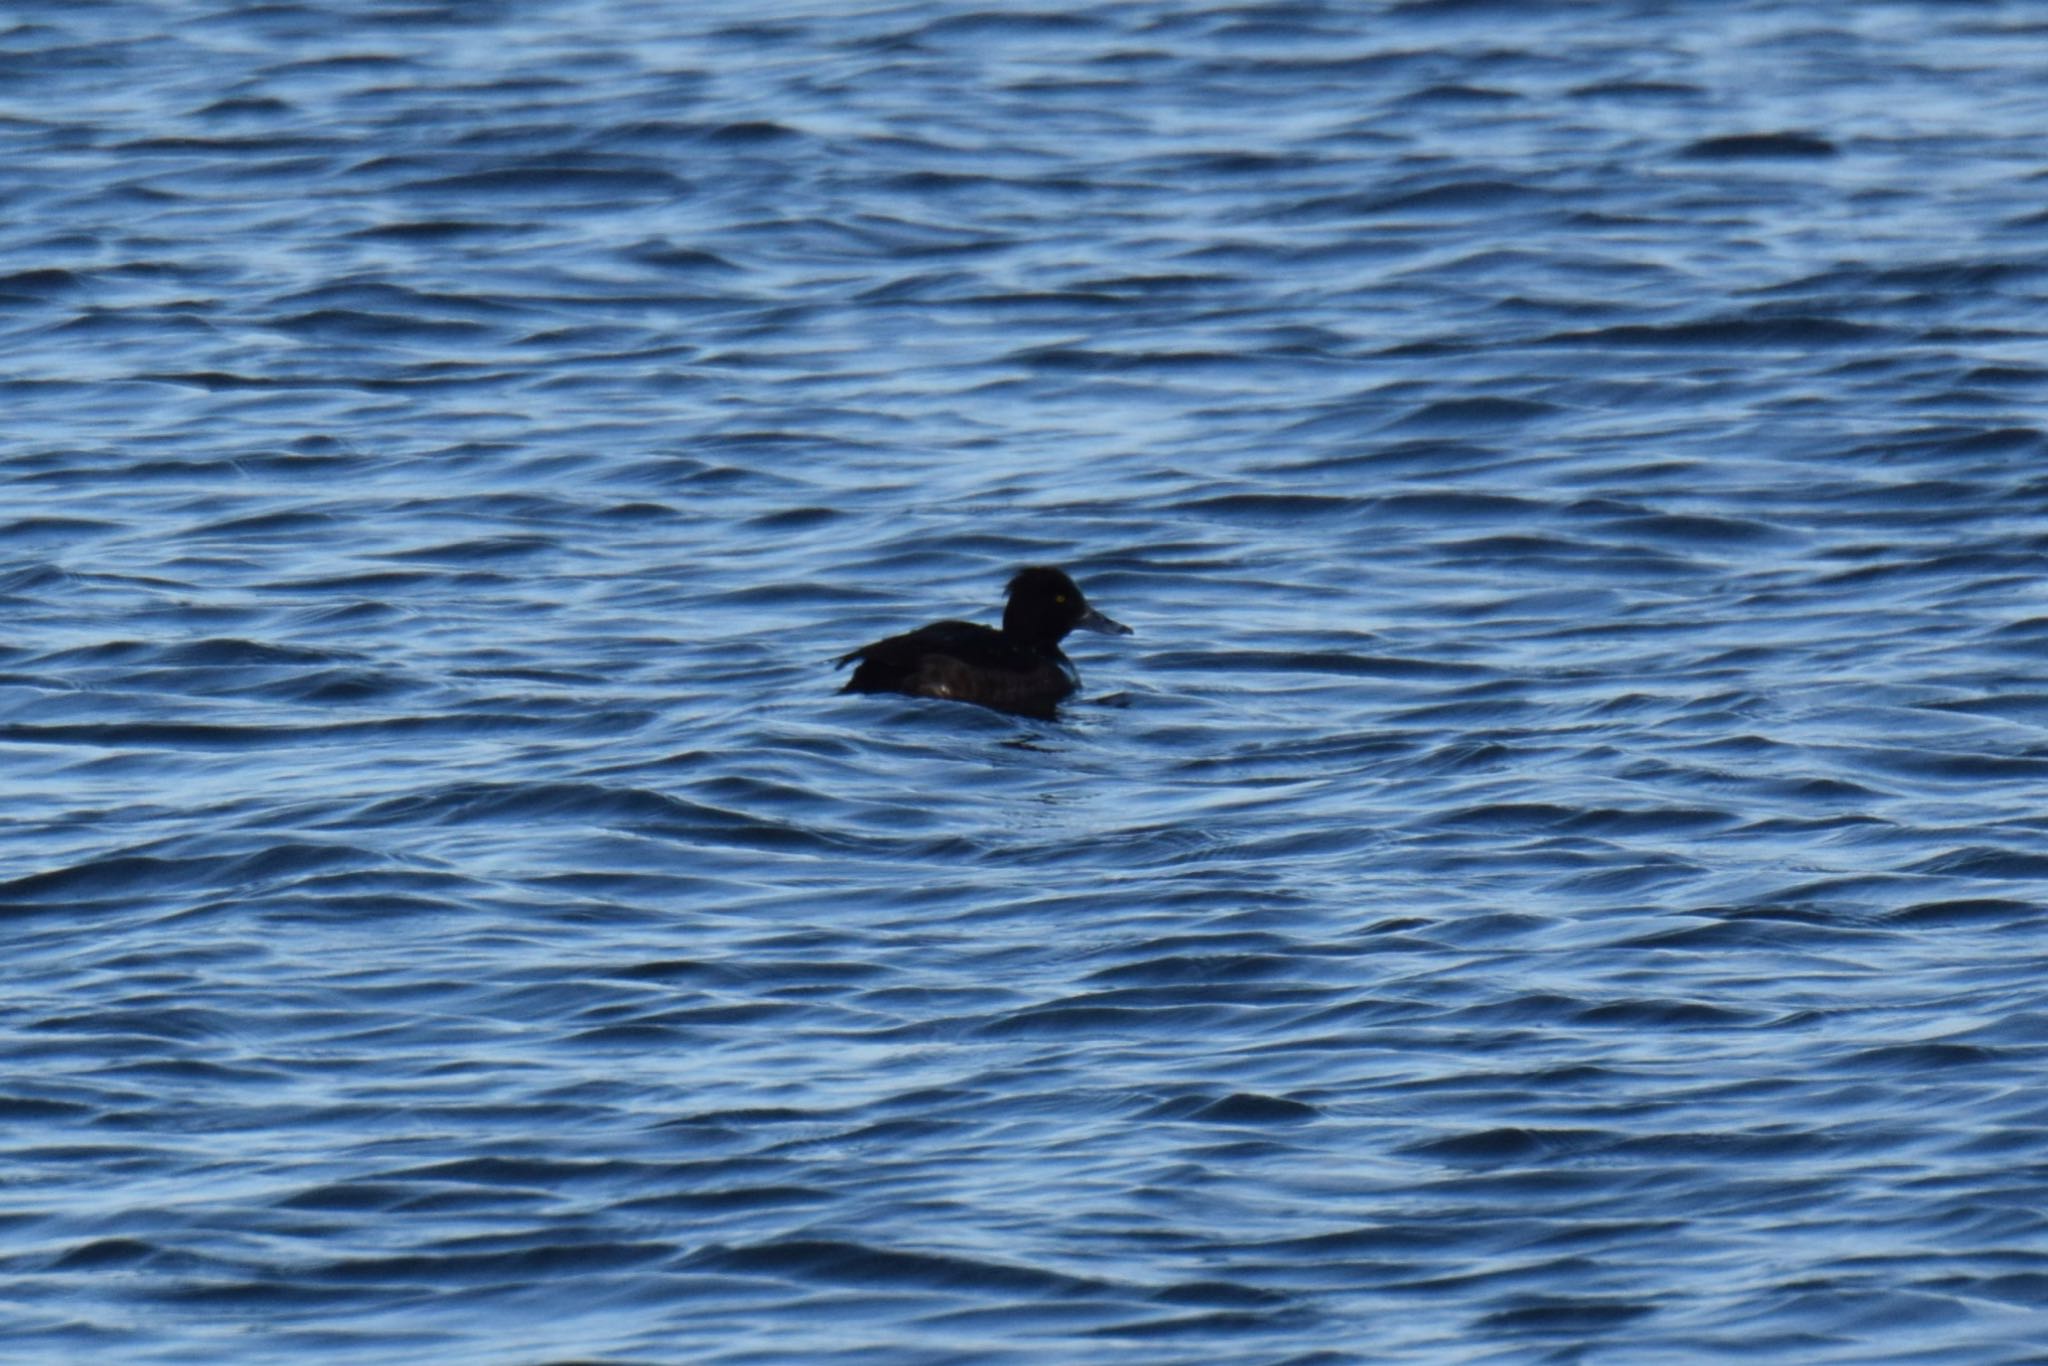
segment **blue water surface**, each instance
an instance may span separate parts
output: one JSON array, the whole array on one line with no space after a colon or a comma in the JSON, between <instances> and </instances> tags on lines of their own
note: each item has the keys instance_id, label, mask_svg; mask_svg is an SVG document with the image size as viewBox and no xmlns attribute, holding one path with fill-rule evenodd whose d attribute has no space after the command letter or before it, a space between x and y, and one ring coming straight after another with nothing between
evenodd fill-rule
<instances>
[{"instance_id":1,"label":"blue water surface","mask_svg":"<svg viewBox=\"0 0 2048 1366\"><path fill-rule=\"evenodd\" d=\"M11 0L0 20L0 935L0 1355L9 1360L477 1362L2022 1362L2048 1342L2048 682L2048 22L2028 3L1006 3L604 0ZM1076 637L1084 693L1052 724L941 702L836 695L838 653L937 616L993 617L1010 571L1062 563L1133 638Z\"/></svg>"}]
</instances>

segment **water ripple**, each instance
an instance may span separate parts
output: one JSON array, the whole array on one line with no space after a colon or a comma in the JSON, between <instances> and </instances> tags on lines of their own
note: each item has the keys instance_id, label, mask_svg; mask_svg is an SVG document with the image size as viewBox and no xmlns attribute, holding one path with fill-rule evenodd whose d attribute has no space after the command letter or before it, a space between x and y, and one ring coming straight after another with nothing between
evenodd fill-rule
<instances>
[{"instance_id":1,"label":"water ripple","mask_svg":"<svg viewBox=\"0 0 2048 1366\"><path fill-rule=\"evenodd\" d=\"M33 3L1 35L7 439L0 524L0 908L14 981L0 1012L13 1355L172 1361L249 1350L330 1360L1692 1360L1740 1351L1815 1362L2025 1360L2043 1339L2042 1000L2044 428L2037 82L2022 13L1901 3L1844 15L1756 0L1670 22L1666 6L1384 0L1351 14L1307 4L786 6L747 15L650 6ZM1013 568L1061 562L1134 637L1069 641L1084 686L1056 723L904 697L839 697L833 658L930 618L993 619Z\"/></svg>"}]
</instances>

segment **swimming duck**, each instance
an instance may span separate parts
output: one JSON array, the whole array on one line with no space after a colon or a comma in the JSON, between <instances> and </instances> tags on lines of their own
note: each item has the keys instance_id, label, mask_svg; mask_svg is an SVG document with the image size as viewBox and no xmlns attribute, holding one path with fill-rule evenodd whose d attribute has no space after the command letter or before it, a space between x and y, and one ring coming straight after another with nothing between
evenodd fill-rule
<instances>
[{"instance_id":1,"label":"swimming duck","mask_svg":"<svg viewBox=\"0 0 2048 1366\"><path fill-rule=\"evenodd\" d=\"M1077 672L1058 646L1073 628L1113 635L1132 635L1131 629L1091 607L1072 579L1061 569L1039 566L1022 568L1009 581L1001 629L955 620L941 621L861 647L837 660L840 667L859 660L859 665L841 691L860 693L895 692L915 696L963 700L1001 711L1043 719L1052 719L1056 706L1077 688Z\"/></svg>"}]
</instances>

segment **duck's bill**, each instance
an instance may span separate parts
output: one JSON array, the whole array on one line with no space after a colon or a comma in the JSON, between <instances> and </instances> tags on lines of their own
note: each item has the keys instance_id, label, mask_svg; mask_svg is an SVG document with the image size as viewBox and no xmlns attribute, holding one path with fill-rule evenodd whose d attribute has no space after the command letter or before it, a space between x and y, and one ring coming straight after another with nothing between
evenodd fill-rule
<instances>
[{"instance_id":1,"label":"duck's bill","mask_svg":"<svg viewBox=\"0 0 2048 1366\"><path fill-rule=\"evenodd\" d=\"M1135 633L1131 628L1106 616L1098 610L1091 608L1075 623L1078 628L1108 635L1130 635Z\"/></svg>"}]
</instances>

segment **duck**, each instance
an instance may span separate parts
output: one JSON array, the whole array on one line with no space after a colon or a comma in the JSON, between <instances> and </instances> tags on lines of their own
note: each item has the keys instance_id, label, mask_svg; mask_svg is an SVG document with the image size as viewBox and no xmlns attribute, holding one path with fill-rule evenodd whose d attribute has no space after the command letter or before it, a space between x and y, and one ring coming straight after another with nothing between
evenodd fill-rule
<instances>
[{"instance_id":1,"label":"duck","mask_svg":"<svg viewBox=\"0 0 2048 1366\"><path fill-rule=\"evenodd\" d=\"M1040 719L1054 719L1056 707L1078 687L1078 673L1059 645L1075 628L1108 635L1131 635L1132 629L1095 609L1064 569L1034 565L1017 571L1008 582L1001 629L958 620L940 621L860 647L837 659L838 668L858 662L842 693L894 693L967 702L1003 712Z\"/></svg>"}]
</instances>

